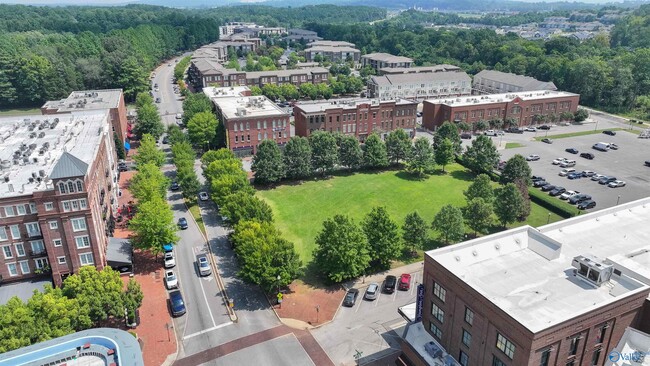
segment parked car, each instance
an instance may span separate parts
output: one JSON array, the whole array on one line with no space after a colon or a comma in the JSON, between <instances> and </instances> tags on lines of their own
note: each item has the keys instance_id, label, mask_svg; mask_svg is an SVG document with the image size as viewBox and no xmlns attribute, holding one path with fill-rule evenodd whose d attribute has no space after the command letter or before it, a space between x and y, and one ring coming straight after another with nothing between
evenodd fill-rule
<instances>
[{"instance_id":1,"label":"parked car","mask_svg":"<svg viewBox=\"0 0 650 366\"><path fill-rule=\"evenodd\" d=\"M609 150L609 145L608 143L604 143L600 142L593 145L592 146L593 149L600 151L605 152Z\"/></svg>"},{"instance_id":2,"label":"parked car","mask_svg":"<svg viewBox=\"0 0 650 366\"><path fill-rule=\"evenodd\" d=\"M530 127L526 127L524 130L528 132L535 132L538 130L534 127L528 126Z\"/></svg>"},{"instance_id":3,"label":"parked car","mask_svg":"<svg viewBox=\"0 0 650 366\"><path fill-rule=\"evenodd\" d=\"M396 276L391 275L387 275L389 276L386 276L384 281L382 290L384 293L388 293L390 294L394 292L397 284L397 280Z\"/></svg>"},{"instance_id":4,"label":"parked car","mask_svg":"<svg viewBox=\"0 0 650 366\"><path fill-rule=\"evenodd\" d=\"M552 190L556 188L557 187L553 185L549 183L549 184L542 186L541 189L544 192L552 191Z\"/></svg>"},{"instance_id":5,"label":"parked car","mask_svg":"<svg viewBox=\"0 0 650 366\"><path fill-rule=\"evenodd\" d=\"M574 173L569 173L567 176L567 178L571 180L578 179L582 178L582 172L572 172Z\"/></svg>"},{"instance_id":6,"label":"parked car","mask_svg":"<svg viewBox=\"0 0 650 366\"><path fill-rule=\"evenodd\" d=\"M469 133L463 133L460 135L461 139L471 139L472 137L473 136Z\"/></svg>"},{"instance_id":7,"label":"parked car","mask_svg":"<svg viewBox=\"0 0 650 366\"><path fill-rule=\"evenodd\" d=\"M619 149L618 145L617 145L614 143L609 143L609 149L613 150L617 150Z\"/></svg>"},{"instance_id":8,"label":"parked car","mask_svg":"<svg viewBox=\"0 0 650 366\"><path fill-rule=\"evenodd\" d=\"M533 175L531 177L532 182L533 181L540 180L544 180L545 178L541 176Z\"/></svg>"},{"instance_id":9,"label":"parked car","mask_svg":"<svg viewBox=\"0 0 650 366\"><path fill-rule=\"evenodd\" d=\"M209 195L205 192L200 192L199 195L199 199L202 201L207 201L209 199Z\"/></svg>"},{"instance_id":10,"label":"parked car","mask_svg":"<svg viewBox=\"0 0 650 366\"><path fill-rule=\"evenodd\" d=\"M599 184L604 185L606 185L617 180L616 177L610 176L604 176L606 177L602 177L599 181Z\"/></svg>"},{"instance_id":11,"label":"parked car","mask_svg":"<svg viewBox=\"0 0 650 366\"><path fill-rule=\"evenodd\" d=\"M565 168L560 171L558 175L561 176L566 176L571 173L575 172L575 169L571 168Z\"/></svg>"},{"instance_id":12,"label":"parked car","mask_svg":"<svg viewBox=\"0 0 650 366\"><path fill-rule=\"evenodd\" d=\"M527 162L528 161L535 161L540 160L540 156L536 154L532 154L526 157Z\"/></svg>"},{"instance_id":13,"label":"parked car","mask_svg":"<svg viewBox=\"0 0 650 366\"><path fill-rule=\"evenodd\" d=\"M552 144L553 142L552 140L548 138L545 138L541 140L543 142L548 144Z\"/></svg>"},{"instance_id":14,"label":"parked car","mask_svg":"<svg viewBox=\"0 0 650 366\"><path fill-rule=\"evenodd\" d=\"M375 300L377 297L379 290L379 285L376 283L371 283L366 290L364 295L364 299L369 300Z\"/></svg>"},{"instance_id":15,"label":"parked car","mask_svg":"<svg viewBox=\"0 0 650 366\"><path fill-rule=\"evenodd\" d=\"M592 181L598 181L602 178L606 176L605 175L599 174L594 174L591 178Z\"/></svg>"},{"instance_id":16,"label":"parked car","mask_svg":"<svg viewBox=\"0 0 650 366\"><path fill-rule=\"evenodd\" d=\"M164 268L173 268L175 265L175 260L174 256L172 252L166 252L164 255L163 259L164 261Z\"/></svg>"},{"instance_id":17,"label":"parked car","mask_svg":"<svg viewBox=\"0 0 650 366\"><path fill-rule=\"evenodd\" d=\"M582 171L582 176L585 177L591 177L596 174L595 172L588 170L584 170L586 171Z\"/></svg>"},{"instance_id":18,"label":"parked car","mask_svg":"<svg viewBox=\"0 0 650 366\"><path fill-rule=\"evenodd\" d=\"M177 290L170 292L169 297L172 316L178 316L182 315L186 313L186 309L182 295L180 290Z\"/></svg>"},{"instance_id":19,"label":"parked car","mask_svg":"<svg viewBox=\"0 0 650 366\"><path fill-rule=\"evenodd\" d=\"M400 276L398 288L400 290L408 290L410 289L411 281L411 275L409 274L403 274Z\"/></svg>"},{"instance_id":20,"label":"parked car","mask_svg":"<svg viewBox=\"0 0 650 366\"><path fill-rule=\"evenodd\" d=\"M126 163L118 163L118 171L122 172L127 171L128 171L128 167Z\"/></svg>"},{"instance_id":21,"label":"parked car","mask_svg":"<svg viewBox=\"0 0 650 366\"><path fill-rule=\"evenodd\" d=\"M573 204L577 204L587 200L591 200L592 197L589 195L580 193L569 198L569 203Z\"/></svg>"},{"instance_id":22,"label":"parked car","mask_svg":"<svg viewBox=\"0 0 650 366\"><path fill-rule=\"evenodd\" d=\"M564 162L560 163L560 166L564 168L571 167L575 166L576 165L576 161L574 160L565 160Z\"/></svg>"},{"instance_id":23,"label":"parked car","mask_svg":"<svg viewBox=\"0 0 650 366\"><path fill-rule=\"evenodd\" d=\"M506 133L502 130L497 130L496 132L497 136L504 136L505 134Z\"/></svg>"},{"instance_id":24,"label":"parked car","mask_svg":"<svg viewBox=\"0 0 650 366\"><path fill-rule=\"evenodd\" d=\"M540 130L550 130L551 128L550 126L546 125L542 125L538 127L536 127Z\"/></svg>"},{"instance_id":25,"label":"parked car","mask_svg":"<svg viewBox=\"0 0 650 366\"><path fill-rule=\"evenodd\" d=\"M173 270L167 270L165 273L165 280L166 288L170 290L174 288L178 288L178 280Z\"/></svg>"},{"instance_id":26,"label":"parked car","mask_svg":"<svg viewBox=\"0 0 650 366\"><path fill-rule=\"evenodd\" d=\"M594 158L594 154L590 153L582 153L581 152L580 157L585 158L589 160L595 159Z\"/></svg>"},{"instance_id":27,"label":"parked car","mask_svg":"<svg viewBox=\"0 0 650 366\"><path fill-rule=\"evenodd\" d=\"M567 152L573 154L578 154L579 151L577 149L573 148L568 148L564 150Z\"/></svg>"},{"instance_id":28,"label":"parked car","mask_svg":"<svg viewBox=\"0 0 650 366\"><path fill-rule=\"evenodd\" d=\"M170 186L170 188L172 191L176 191L176 190L180 189L180 188L179 184L175 181L173 181Z\"/></svg>"},{"instance_id":29,"label":"parked car","mask_svg":"<svg viewBox=\"0 0 650 366\"><path fill-rule=\"evenodd\" d=\"M582 210L594 208L596 206L596 202L592 200L586 200L581 202L577 205L577 206L578 209Z\"/></svg>"},{"instance_id":30,"label":"parked car","mask_svg":"<svg viewBox=\"0 0 650 366\"><path fill-rule=\"evenodd\" d=\"M567 200L574 196L579 194L579 191L575 191L571 190L572 191L567 191L561 194L559 198L562 200Z\"/></svg>"},{"instance_id":31,"label":"parked car","mask_svg":"<svg viewBox=\"0 0 650 366\"><path fill-rule=\"evenodd\" d=\"M155 103L161 103L161 100L158 96L155 100Z\"/></svg>"},{"instance_id":32,"label":"parked car","mask_svg":"<svg viewBox=\"0 0 650 366\"><path fill-rule=\"evenodd\" d=\"M165 144L169 144L169 137L166 135L165 135L162 140L162 143Z\"/></svg>"},{"instance_id":33,"label":"parked car","mask_svg":"<svg viewBox=\"0 0 650 366\"><path fill-rule=\"evenodd\" d=\"M199 272L200 276L207 276L211 274L211 268L208 259L206 255L202 254L197 257L197 265Z\"/></svg>"},{"instance_id":34,"label":"parked car","mask_svg":"<svg viewBox=\"0 0 650 366\"><path fill-rule=\"evenodd\" d=\"M178 227L183 230L187 229L188 227L188 223L185 217L180 217L178 221Z\"/></svg>"},{"instance_id":35,"label":"parked car","mask_svg":"<svg viewBox=\"0 0 650 366\"><path fill-rule=\"evenodd\" d=\"M609 183L608 186L608 187L613 188L623 187L627 184L625 183L627 182L619 180L615 180L615 181Z\"/></svg>"},{"instance_id":36,"label":"parked car","mask_svg":"<svg viewBox=\"0 0 650 366\"><path fill-rule=\"evenodd\" d=\"M496 131L494 130L486 130L484 133L484 135L489 136L497 136Z\"/></svg>"},{"instance_id":37,"label":"parked car","mask_svg":"<svg viewBox=\"0 0 650 366\"><path fill-rule=\"evenodd\" d=\"M568 159L564 158L558 158L552 161L553 166L554 165L559 165Z\"/></svg>"},{"instance_id":38,"label":"parked car","mask_svg":"<svg viewBox=\"0 0 650 366\"><path fill-rule=\"evenodd\" d=\"M345 306L350 307L354 306L358 297L359 290L352 288L347 292L343 302L344 307Z\"/></svg>"},{"instance_id":39,"label":"parked car","mask_svg":"<svg viewBox=\"0 0 650 366\"><path fill-rule=\"evenodd\" d=\"M647 160L644 162L645 166L646 166L650 167L650 160Z\"/></svg>"},{"instance_id":40,"label":"parked car","mask_svg":"<svg viewBox=\"0 0 650 366\"><path fill-rule=\"evenodd\" d=\"M616 134L616 132L611 130L605 130L601 133L611 136L615 136Z\"/></svg>"},{"instance_id":41,"label":"parked car","mask_svg":"<svg viewBox=\"0 0 650 366\"><path fill-rule=\"evenodd\" d=\"M533 181L533 186L536 187L542 187L548 184L550 184L544 180L535 180L537 181Z\"/></svg>"},{"instance_id":42,"label":"parked car","mask_svg":"<svg viewBox=\"0 0 650 366\"><path fill-rule=\"evenodd\" d=\"M558 196L567 191L566 190L564 187L556 187L556 188L550 191L549 194L551 196Z\"/></svg>"}]
</instances>

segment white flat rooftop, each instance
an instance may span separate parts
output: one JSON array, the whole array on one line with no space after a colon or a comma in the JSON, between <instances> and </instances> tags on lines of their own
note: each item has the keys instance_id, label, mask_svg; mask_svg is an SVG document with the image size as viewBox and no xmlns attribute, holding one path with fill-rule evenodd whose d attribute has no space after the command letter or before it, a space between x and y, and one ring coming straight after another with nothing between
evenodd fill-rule
<instances>
[{"instance_id":1,"label":"white flat rooftop","mask_svg":"<svg viewBox=\"0 0 650 366\"><path fill-rule=\"evenodd\" d=\"M541 91L515 92L498 94L480 95L452 98L448 98L428 99L424 101L425 103L440 104L451 106L459 107L471 105L480 105L498 103L510 102L519 97L522 100L539 100L562 97L579 96L577 94L561 91L543 90Z\"/></svg>"},{"instance_id":2,"label":"white flat rooftop","mask_svg":"<svg viewBox=\"0 0 650 366\"><path fill-rule=\"evenodd\" d=\"M227 119L240 118L274 117L288 117L289 114L272 102L265 96L243 96L236 97L212 98L213 103L219 108L222 113Z\"/></svg>"},{"instance_id":3,"label":"white flat rooftop","mask_svg":"<svg viewBox=\"0 0 650 366\"><path fill-rule=\"evenodd\" d=\"M53 189L49 175L63 153L67 151L90 166L94 160L104 133L110 133L110 127L108 122L109 110L102 110L73 112L68 114L23 116L0 118L0 198L27 195L31 194L35 191ZM46 149L41 153L46 144Z\"/></svg>"},{"instance_id":4,"label":"white flat rooftop","mask_svg":"<svg viewBox=\"0 0 650 366\"><path fill-rule=\"evenodd\" d=\"M65 112L89 110L105 109L118 108L122 93L122 89L106 89L102 90L74 91L66 98L56 101L47 101L44 106L50 109L56 109L60 112Z\"/></svg>"},{"instance_id":5,"label":"white flat rooftop","mask_svg":"<svg viewBox=\"0 0 650 366\"><path fill-rule=\"evenodd\" d=\"M606 360L605 366L650 366L650 335L635 329L627 327L621 339L615 349L610 352Z\"/></svg>"},{"instance_id":6,"label":"white flat rooftop","mask_svg":"<svg viewBox=\"0 0 650 366\"><path fill-rule=\"evenodd\" d=\"M324 111L330 109L340 108L347 109L355 109L362 104L370 104L371 106L375 106L383 104L394 103L397 105L408 105L410 104L415 105L418 103L416 102L404 99L382 100L379 99L355 98L345 99L329 100L325 102L301 102L295 105L306 113L312 113Z\"/></svg>"},{"instance_id":7,"label":"white flat rooftop","mask_svg":"<svg viewBox=\"0 0 650 366\"><path fill-rule=\"evenodd\" d=\"M650 198L636 201L544 226L537 229L527 226L505 231L425 253L532 332L536 333L592 310L640 292L647 292L650 288L650 253ZM582 255L592 255L613 266L615 271L610 280L598 287L574 275L573 258Z\"/></svg>"},{"instance_id":8,"label":"white flat rooftop","mask_svg":"<svg viewBox=\"0 0 650 366\"><path fill-rule=\"evenodd\" d=\"M210 98L219 98L236 97L241 96L245 93L251 90L246 86L234 86L232 87L203 87L203 93Z\"/></svg>"}]
</instances>

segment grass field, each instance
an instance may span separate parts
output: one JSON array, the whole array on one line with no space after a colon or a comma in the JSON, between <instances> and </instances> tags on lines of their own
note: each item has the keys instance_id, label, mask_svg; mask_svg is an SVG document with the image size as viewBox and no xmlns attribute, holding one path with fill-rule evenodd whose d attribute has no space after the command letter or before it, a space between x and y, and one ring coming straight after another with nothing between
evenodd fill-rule
<instances>
[{"instance_id":1,"label":"grass field","mask_svg":"<svg viewBox=\"0 0 650 366\"><path fill-rule=\"evenodd\" d=\"M552 135L535 137L534 139L537 141L540 141L545 138L557 139L588 135L597 134L602 134L602 132L606 130L604 129L600 129L598 130L594 130L582 131L570 133ZM606 129L612 131L618 131L623 129L621 128L612 128L610 129Z\"/></svg>"},{"instance_id":2,"label":"grass field","mask_svg":"<svg viewBox=\"0 0 650 366\"><path fill-rule=\"evenodd\" d=\"M8 109L0 110L0 117L11 117L15 116L32 115L40 115L41 113L40 108L20 108L16 109Z\"/></svg>"},{"instance_id":3,"label":"grass field","mask_svg":"<svg viewBox=\"0 0 650 366\"><path fill-rule=\"evenodd\" d=\"M517 148L521 147L525 147L525 145L520 143L514 142L507 142L505 148L508 149Z\"/></svg>"},{"instance_id":4,"label":"grass field","mask_svg":"<svg viewBox=\"0 0 650 366\"><path fill-rule=\"evenodd\" d=\"M434 175L422 180L415 179L407 173L399 171L389 171L377 173L360 173L347 176L339 176L324 180L307 181L299 185L284 185L268 190L258 191L257 195L267 201L273 210L277 228L283 232L285 238L294 243L299 254L305 264L310 262L315 245L314 239L322 227L322 221L336 214L347 214L358 223L374 206L384 205L393 219L401 226L406 214L416 210L429 223L442 206L449 204L464 206L465 200L462 193L471 183L472 175L459 165L455 164L446 167L447 173L443 175ZM527 223L533 226L545 225L549 219L548 211L533 203L532 211ZM559 216L553 214L550 218L551 222L561 220ZM432 247L437 244L432 240Z\"/></svg>"}]
</instances>

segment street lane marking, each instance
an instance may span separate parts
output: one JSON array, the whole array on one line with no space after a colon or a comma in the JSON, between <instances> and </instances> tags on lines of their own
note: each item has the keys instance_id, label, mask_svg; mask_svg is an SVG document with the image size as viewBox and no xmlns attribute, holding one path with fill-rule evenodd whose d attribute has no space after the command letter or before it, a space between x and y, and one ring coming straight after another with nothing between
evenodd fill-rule
<instances>
[{"instance_id":1,"label":"street lane marking","mask_svg":"<svg viewBox=\"0 0 650 366\"><path fill-rule=\"evenodd\" d=\"M185 340L204 334L208 332L222 328L226 326L235 324L231 321L225 323L217 325L207 329L191 334L183 337L183 340Z\"/></svg>"}]
</instances>

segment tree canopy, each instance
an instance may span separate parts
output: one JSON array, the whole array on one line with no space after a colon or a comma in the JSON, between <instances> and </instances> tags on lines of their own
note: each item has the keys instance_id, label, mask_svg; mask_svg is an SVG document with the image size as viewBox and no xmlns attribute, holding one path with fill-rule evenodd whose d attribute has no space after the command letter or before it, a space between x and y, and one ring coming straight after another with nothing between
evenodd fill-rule
<instances>
[{"instance_id":1,"label":"tree canopy","mask_svg":"<svg viewBox=\"0 0 650 366\"><path fill-rule=\"evenodd\" d=\"M164 164L166 159L164 152L158 149L156 145L156 140L151 135L145 134L142 138L140 142L137 153L133 158L136 162L137 166L149 164L152 164L158 167L160 167Z\"/></svg>"},{"instance_id":2,"label":"tree canopy","mask_svg":"<svg viewBox=\"0 0 650 366\"><path fill-rule=\"evenodd\" d=\"M335 216L323 222L323 228L316 237L316 243L317 247L314 252L314 261L329 280L333 282L339 282L359 276L364 273L371 259L368 241L362 229L352 220L348 217L343 215L335 215Z\"/></svg>"},{"instance_id":3,"label":"tree canopy","mask_svg":"<svg viewBox=\"0 0 650 366\"><path fill-rule=\"evenodd\" d=\"M255 174L255 182L261 184L273 184L285 177L285 166L282 154L279 147L275 141L270 139L265 139L257 146L257 150L253 158L251 169Z\"/></svg>"},{"instance_id":4,"label":"tree canopy","mask_svg":"<svg viewBox=\"0 0 650 366\"><path fill-rule=\"evenodd\" d=\"M487 173L491 172L499 161L500 155L497 150L490 137L483 135L479 135L467 148L463 155L463 159L464 163L470 170L476 174Z\"/></svg>"},{"instance_id":5,"label":"tree canopy","mask_svg":"<svg viewBox=\"0 0 650 366\"><path fill-rule=\"evenodd\" d=\"M371 208L373 209L366 215L362 224L362 228L367 239L370 249L371 260L377 262L380 269L388 269L392 260L396 259L400 255L403 245L398 229L398 225L391 219L385 207L381 206Z\"/></svg>"}]
</instances>

